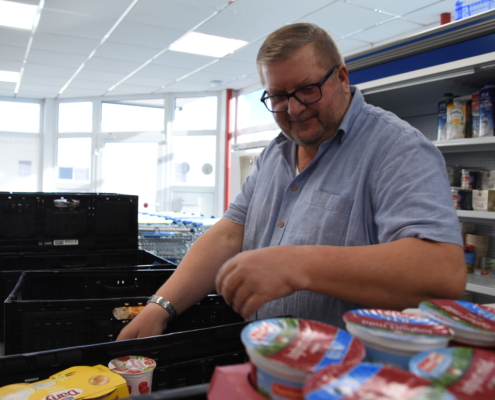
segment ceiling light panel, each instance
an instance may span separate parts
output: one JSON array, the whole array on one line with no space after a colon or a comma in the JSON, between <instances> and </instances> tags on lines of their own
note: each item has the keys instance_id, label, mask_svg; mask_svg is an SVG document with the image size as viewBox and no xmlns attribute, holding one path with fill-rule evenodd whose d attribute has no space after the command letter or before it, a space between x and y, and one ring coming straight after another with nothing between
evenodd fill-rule
<instances>
[{"instance_id":1,"label":"ceiling light panel","mask_svg":"<svg viewBox=\"0 0 495 400\"><path fill-rule=\"evenodd\" d=\"M0 81L5 82L11 82L16 83L19 79L19 72L8 71L4 71L0 70Z\"/></svg>"},{"instance_id":2,"label":"ceiling light panel","mask_svg":"<svg viewBox=\"0 0 495 400\"><path fill-rule=\"evenodd\" d=\"M216 36L195 32L191 32L171 45L170 50L214 57L219 58L223 57L246 45L247 42L240 40Z\"/></svg>"},{"instance_id":3,"label":"ceiling light panel","mask_svg":"<svg viewBox=\"0 0 495 400\"><path fill-rule=\"evenodd\" d=\"M22 3L0 0L0 25L12 28L16 28L28 30L32 28L37 9L37 6L24 4Z\"/></svg>"}]
</instances>

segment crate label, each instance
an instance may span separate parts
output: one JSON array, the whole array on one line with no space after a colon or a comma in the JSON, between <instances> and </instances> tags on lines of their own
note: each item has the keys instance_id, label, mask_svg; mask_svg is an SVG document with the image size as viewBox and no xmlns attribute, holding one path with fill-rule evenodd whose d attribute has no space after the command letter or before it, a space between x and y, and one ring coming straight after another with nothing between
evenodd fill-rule
<instances>
[{"instance_id":1,"label":"crate label","mask_svg":"<svg viewBox=\"0 0 495 400\"><path fill-rule=\"evenodd\" d=\"M78 245L78 240L76 239L72 239L74 240L55 240L53 241L53 245L58 246L74 245Z\"/></svg>"}]
</instances>

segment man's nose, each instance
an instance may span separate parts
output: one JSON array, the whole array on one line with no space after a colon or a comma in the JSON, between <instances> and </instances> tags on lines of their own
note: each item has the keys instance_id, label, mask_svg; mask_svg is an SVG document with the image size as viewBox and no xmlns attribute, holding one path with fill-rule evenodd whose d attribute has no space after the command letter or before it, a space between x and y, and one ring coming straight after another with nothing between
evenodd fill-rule
<instances>
[{"instance_id":1,"label":"man's nose","mask_svg":"<svg viewBox=\"0 0 495 400\"><path fill-rule=\"evenodd\" d=\"M290 97L289 100L288 105L288 109L287 111L289 114L294 116L297 115L306 108L306 105L305 105L301 103L294 97Z\"/></svg>"}]
</instances>

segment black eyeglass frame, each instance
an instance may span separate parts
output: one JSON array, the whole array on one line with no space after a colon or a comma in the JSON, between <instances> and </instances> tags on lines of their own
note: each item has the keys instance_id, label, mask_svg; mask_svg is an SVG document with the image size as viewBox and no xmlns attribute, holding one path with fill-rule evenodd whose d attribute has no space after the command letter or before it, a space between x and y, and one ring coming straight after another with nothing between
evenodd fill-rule
<instances>
[{"instance_id":1,"label":"black eyeglass frame","mask_svg":"<svg viewBox=\"0 0 495 400\"><path fill-rule=\"evenodd\" d=\"M330 69L330 70L320 82L315 83L306 85L299 88L289 93L283 93L275 95L268 96L266 90L264 91L260 100L271 113L277 113L286 111L289 107L289 102L291 97L293 97L299 102L304 105L313 104L321 100L323 95L321 89L324 83L331 77L334 72L340 65L336 65ZM320 96L317 100L310 102L305 102L299 99L296 94L299 91L307 88L311 86L316 86L320 91ZM287 105L284 109L275 111L271 110L266 103L266 99L267 100L274 97L278 97L283 96L287 98Z\"/></svg>"}]
</instances>

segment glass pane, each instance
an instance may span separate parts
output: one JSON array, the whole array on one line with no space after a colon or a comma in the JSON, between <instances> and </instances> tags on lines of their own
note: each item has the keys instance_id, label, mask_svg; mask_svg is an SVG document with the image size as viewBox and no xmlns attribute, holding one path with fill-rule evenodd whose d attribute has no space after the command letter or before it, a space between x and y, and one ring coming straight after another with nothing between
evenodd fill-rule
<instances>
[{"instance_id":1,"label":"glass pane","mask_svg":"<svg viewBox=\"0 0 495 400\"><path fill-rule=\"evenodd\" d=\"M213 130L217 128L217 96L212 97L175 98L175 109L173 130Z\"/></svg>"},{"instance_id":2,"label":"glass pane","mask_svg":"<svg viewBox=\"0 0 495 400\"><path fill-rule=\"evenodd\" d=\"M215 178L216 136L173 136L174 183L178 185L197 186L215 186Z\"/></svg>"},{"instance_id":3,"label":"glass pane","mask_svg":"<svg viewBox=\"0 0 495 400\"><path fill-rule=\"evenodd\" d=\"M249 127L259 126L275 122L272 113L268 111L260 99L265 89L260 89L258 90L243 94L238 98L237 129L243 129Z\"/></svg>"},{"instance_id":4,"label":"glass pane","mask_svg":"<svg viewBox=\"0 0 495 400\"><path fill-rule=\"evenodd\" d=\"M0 131L35 133L39 133L40 121L40 104L36 103L26 103L16 102L0 101Z\"/></svg>"},{"instance_id":5,"label":"glass pane","mask_svg":"<svg viewBox=\"0 0 495 400\"><path fill-rule=\"evenodd\" d=\"M157 99L162 103L161 107L110 103L102 103L102 132L131 132L154 131L163 131L165 114L163 106L163 99Z\"/></svg>"},{"instance_id":6,"label":"glass pane","mask_svg":"<svg viewBox=\"0 0 495 400\"><path fill-rule=\"evenodd\" d=\"M80 183L88 183L90 179L91 159L91 138L62 138L58 140L58 179L61 180L72 181Z\"/></svg>"},{"instance_id":7,"label":"glass pane","mask_svg":"<svg viewBox=\"0 0 495 400\"><path fill-rule=\"evenodd\" d=\"M274 129L276 130L272 130L259 132L247 134L237 136L237 143L247 143L264 140L271 140L278 136L278 134L282 131L279 129Z\"/></svg>"},{"instance_id":8,"label":"glass pane","mask_svg":"<svg viewBox=\"0 0 495 400\"><path fill-rule=\"evenodd\" d=\"M93 110L93 102L73 102L69 103L59 103L58 128L58 132L63 133L86 132L92 132L92 124L93 118L92 114Z\"/></svg>"},{"instance_id":9,"label":"glass pane","mask_svg":"<svg viewBox=\"0 0 495 400\"><path fill-rule=\"evenodd\" d=\"M157 206L156 202L157 186L157 165L158 143L107 143L103 150L103 158L102 171L103 183L102 188L104 192L137 195L139 196L139 209L142 211L156 211ZM144 208L144 203L148 203L148 207Z\"/></svg>"},{"instance_id":10,"label":"glass pane","mask_svg":"<svg viewBox=\"0 0 495 400\"><path fill-rule=\"evenodd\" d=\"M13 136L0 136L0 191L21 192L27 192L38 191L38 179L40 171L40 138L24 138L12 135Z\"/></svg>"}]
</instances>

